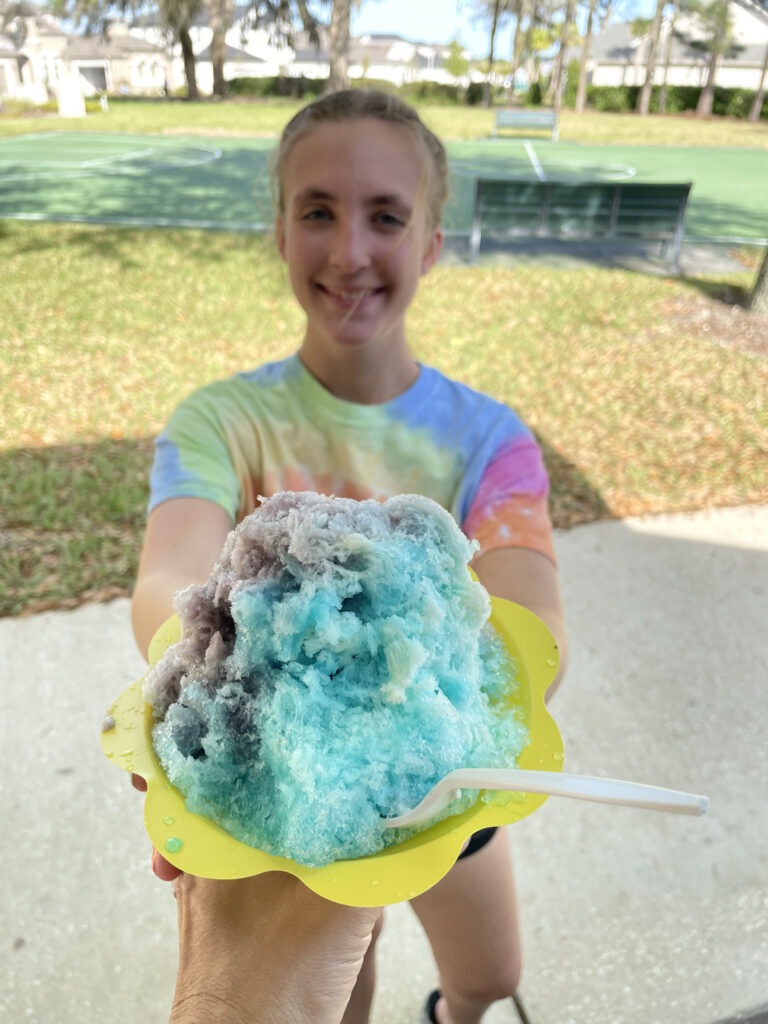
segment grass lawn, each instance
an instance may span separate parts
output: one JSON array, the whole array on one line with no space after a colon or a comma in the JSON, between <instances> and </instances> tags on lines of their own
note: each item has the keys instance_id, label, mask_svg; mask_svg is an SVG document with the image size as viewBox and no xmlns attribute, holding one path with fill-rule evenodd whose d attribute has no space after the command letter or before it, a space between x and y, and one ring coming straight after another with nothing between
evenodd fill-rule
<instances>
[{"instance_id":1,"label":"grass lawn","mask_svg":"<svg viewBox=\"0 0 768 1024\"><path fill-rule=\"evenodd\" d=\"M0 222L4 290L0 313L0 534L0 614L14 614L130 592L141 539L152 439L178 400L198 384L294 351L302 322L269 239L232 234ZM741 274L703 279L675 280L595 267L573 270L487 265L438 267L426 278L410 318L409 332L419 357L513 405L533 425L543 445L552 478L554 521L561 528L603 517L768 501L768 369L765 325L738 305L755 274L756 256Z\"/></svg>"},{"instance_id":2,"label":"grass lawn","mask_svg":"<svg viewBox=\"0 0 768 1024\"><path fill-rule=\"evenodd\" d=\"M74 131L200 134L242 134L275 137L301 104L288 100L233 101L217 102L209 101L111 100L108 113L97 110L80 119L62 119L51 113L20 116L0 115L0 136L43 131ZM560 137L563 141L590 144L623 144L768 148L768 123L750 124L744 120L724 118L699 119L689 114L644 117L590 112L579 114L566 110L560 118ZM425 105L418 108L425 121L443 139L474 140L491 136L495 112L478 107Z\"/></svg>"}]
</instances>

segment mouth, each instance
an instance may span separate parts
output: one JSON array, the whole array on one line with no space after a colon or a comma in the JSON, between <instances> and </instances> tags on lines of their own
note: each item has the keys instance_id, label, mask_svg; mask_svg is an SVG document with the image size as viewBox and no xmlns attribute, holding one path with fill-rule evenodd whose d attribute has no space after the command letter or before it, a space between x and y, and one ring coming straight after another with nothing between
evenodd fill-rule
<instances>
[{"instance_id":1,"label":"mouth","mask_svg":"<svg viewBox=\"0 0 768 1024\"><path fill-rule=\"evenodd\" d=\"M368 287L364 288L348 288L334 287L320 283L316 286L336 304L344 310L353 311L374 296L383 292L383 288Z\"/></svg>"}]
</instances>

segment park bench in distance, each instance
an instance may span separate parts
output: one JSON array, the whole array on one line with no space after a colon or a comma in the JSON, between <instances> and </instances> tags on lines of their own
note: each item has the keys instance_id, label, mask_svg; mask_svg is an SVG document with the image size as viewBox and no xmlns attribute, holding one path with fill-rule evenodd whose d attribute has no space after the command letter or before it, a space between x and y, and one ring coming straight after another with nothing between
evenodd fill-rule
<instances>
[{"instance_id":1,"label":"park bench in distance","mask_svg":"<svg viewBox=\"0 0 768 1024\"><path fill-rule=\"evenodd\" d=\"M497 109L495 116L494 137L498 136L500 132L505 130L522 131L549 131L553 142L558 140L558 120L556 112L550 109Z\"/></svg>"},{"instance_id":2,"label":"park bench in distance","mask_svg":"<svg viewBox=\"0 0 768 1024\"><path fill-rule=\"evenodd\" d=\"M491 179L479 178L476 186L470 242L470 260L477 261L483 239L519 243L524 240L591 241L645 246L651 242L661 242L661 252L671 273L678 274L680 252L684 231L684 219L691 183L641 183L634 181L615 182L535 181L528 179Z\"/></svg>"}]
</instances>

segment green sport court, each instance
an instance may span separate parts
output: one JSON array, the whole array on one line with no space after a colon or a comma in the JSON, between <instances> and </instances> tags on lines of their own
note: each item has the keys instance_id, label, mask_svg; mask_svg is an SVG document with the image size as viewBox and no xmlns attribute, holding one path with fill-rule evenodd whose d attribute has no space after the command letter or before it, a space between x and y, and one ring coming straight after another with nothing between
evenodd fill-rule
<instances>
[{"instance_id":1,"label":"green sport court","mask_svg":"<svg viewBox=\"0 0 768 1024\"><path fill-rule=\"evenodd\" d=\"M273 139L47 132L0 139L0 218L129 225L141 227L164 226L259 232L272 226L272 203L269 178L269 161ZM686 242L768 245L768 150L587 145L539 140L490 139L473 142L448 142L451 173L451 193L445 216L446 233L455 237L469 234L474 184L477 176L600 181L693 182L685 223Z\"/></svg>"}]
</instances>

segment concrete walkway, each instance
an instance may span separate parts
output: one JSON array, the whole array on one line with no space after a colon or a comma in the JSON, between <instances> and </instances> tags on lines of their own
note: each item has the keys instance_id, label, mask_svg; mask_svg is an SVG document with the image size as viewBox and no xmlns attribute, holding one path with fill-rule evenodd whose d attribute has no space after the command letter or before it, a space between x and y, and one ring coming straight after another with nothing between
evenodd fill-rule
<instances>
[{"instance_id":1,"label":"concrete walkway","mask_svg":"<svg viewBox=\"0 0 768 1024\"><path fill-rule=\"evenodd\" d=\"M761 1018L768 1002L768 646L765 641L768 575L768 507L588 525L556 536L572 646L569 672L552 708L566 743L565 769L632 779L709 794L712 804L705 818L693 818L554 799L512 828L525 947L523 997L531 1024L696 1024ZM171 890L151 876L139 796L99 752L99 725L107 704L144 670L130 638L127 600L0 622L0 676L2 680L2 873L0 1011L1 1024L163 1024L167 1019L175 972L175 910ZM394 907L382 940L380 982L372 1024L415 1023L436 972L409 908ZM486 1016L489 1024L517 1021L512 1004L498 1005Z\"/></svg>"}]
</instances>

